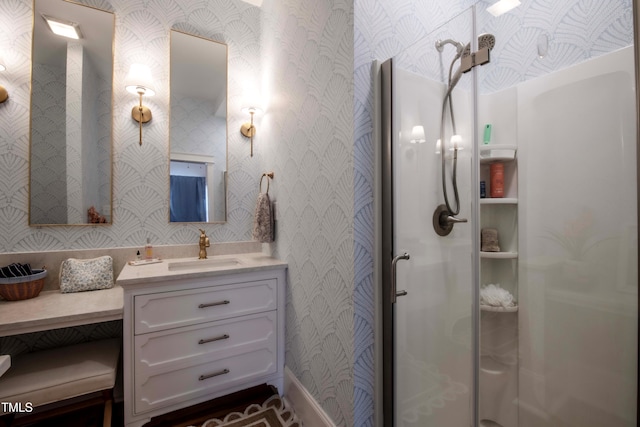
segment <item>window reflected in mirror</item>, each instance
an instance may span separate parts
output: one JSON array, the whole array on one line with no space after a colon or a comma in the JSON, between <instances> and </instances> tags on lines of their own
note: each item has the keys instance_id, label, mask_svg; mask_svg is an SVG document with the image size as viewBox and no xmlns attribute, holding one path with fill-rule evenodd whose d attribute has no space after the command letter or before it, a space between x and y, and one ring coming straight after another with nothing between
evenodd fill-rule
<instances>
[{"instance_id":1,"label":"window reflected in mirror","mask_svg":"<svg viewBox=\"0 0 640 427\"><path fill-rule=\"evenodd\" d=\"M172 29L171 33L170 88L170 222L226 222L227 191L226 187L227 165L227 45L211 40Z\"/></svg>"}]
</instances>

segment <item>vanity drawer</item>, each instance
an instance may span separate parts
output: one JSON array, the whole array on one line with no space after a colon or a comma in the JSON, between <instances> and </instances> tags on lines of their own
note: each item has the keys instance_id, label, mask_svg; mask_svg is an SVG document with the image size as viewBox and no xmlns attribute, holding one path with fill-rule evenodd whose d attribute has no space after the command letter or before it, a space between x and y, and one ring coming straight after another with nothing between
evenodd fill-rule
<instances>
[{"instance_id":1,"label":"vanity drawer","mask_svg":"<svg viewBox=\"0 0 640 427\"><path fill-rule=\"evenodd\" d=\"M148 411L189 400L204 395L216 392L277 372L276 353L270 349L261 349L184 368L161 374L144 377L136 377L135 386L135 412L139 414Z\"/></svg>"},{"instance_id":2,"label":"vanity drawer","mask_svg":"<svg viewBox=\"0 0 640 427\"><path fill-rule=\"evenodd\" d=\"M263 280L181 291L162 292L135 296L134 303L134 327L136 335L179 327L266 311L275 310L277 305L277 279L267 279Z\"/></svg>"},{"instance_id":3,"label":"vanity drawer","mask_svg":"<svg viewBox=\"0 0 640 427\"><path fill-rule=\"evenodd\" d=\"M188 365L205 362L210 360L223 358L260 349L268 349L275 353L277 345L276 333L277 329L277 311L262 313L192 326L174 329L136 336L134 340L136 356L136 374L145 377Z\"/></svg>"}]
</instances>

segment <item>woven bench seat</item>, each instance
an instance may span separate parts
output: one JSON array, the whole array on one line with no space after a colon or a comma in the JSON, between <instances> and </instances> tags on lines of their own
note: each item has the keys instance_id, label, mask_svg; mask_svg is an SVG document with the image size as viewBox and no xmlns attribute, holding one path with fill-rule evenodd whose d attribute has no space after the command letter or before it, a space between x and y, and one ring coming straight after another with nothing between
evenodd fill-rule
<instances>
[{"instance_id":1,"label":"woven bench seat","mask_svg":"<svg viewBox=\"0 0 640 427\"><path fill-rule=\"evenodd\" d=\"M12 358L12 366L0 379L0 401L25 404L29 402L34 408L97 392L102 392L105 406L104 421L105 425L110 425L112 398L112 391L115 384L121 344L118 339L106 339L29 353ZM15 418L16 424L22 418Z\"/></svg>"}]
</instances>

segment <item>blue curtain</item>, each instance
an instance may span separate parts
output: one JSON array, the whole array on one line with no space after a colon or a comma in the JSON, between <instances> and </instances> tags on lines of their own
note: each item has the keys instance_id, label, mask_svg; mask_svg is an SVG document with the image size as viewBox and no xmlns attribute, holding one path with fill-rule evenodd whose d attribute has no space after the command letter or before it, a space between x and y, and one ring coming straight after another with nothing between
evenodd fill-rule
<instances>
[{"instance_id":1,"label":"blue curtain","mask_svg":"<svg viewBox=\"0 0 640 427\"><path fill-rule=\"evenodd\" d=\"M170 222L206 222L206 181L204 177L176 176L171 174L170 179Z\"/></svg>"}]
</instances>

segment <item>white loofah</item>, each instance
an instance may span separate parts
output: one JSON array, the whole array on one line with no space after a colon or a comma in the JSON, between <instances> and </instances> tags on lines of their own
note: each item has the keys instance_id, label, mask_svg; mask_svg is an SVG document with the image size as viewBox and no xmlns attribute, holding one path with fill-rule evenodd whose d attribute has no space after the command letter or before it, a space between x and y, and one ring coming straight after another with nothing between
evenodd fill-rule
<instances>
[{"instance_id":1,"label":"white loofah","mask_svg":"<svg viewBox=\"0 0 640 427\"><path fill-rule=\"evenodd\" d=\"M495 307L515 307L515 301L513 295L508 291L500 287L500 285L489 284L482 287L480 291L480 301L481 305L485 305Z\"/></svg>"}]
</instances>

